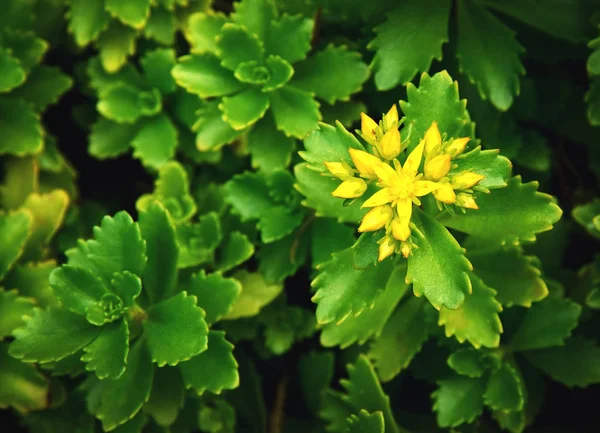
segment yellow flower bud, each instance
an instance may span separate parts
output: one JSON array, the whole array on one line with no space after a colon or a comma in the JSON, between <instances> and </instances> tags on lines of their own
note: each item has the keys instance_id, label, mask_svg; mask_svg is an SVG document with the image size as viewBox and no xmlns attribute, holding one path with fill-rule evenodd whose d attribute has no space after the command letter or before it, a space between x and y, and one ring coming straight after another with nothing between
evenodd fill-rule
<instances>
[{"instance_id":1,"label":"yellow flower bud","mask_svg":"<svg viewBox=\"0 0 600 433\"><path fill-rule=\"evenodd\" d=\"M384 133L393 128L397 129L398 125L399 117L397 107L395 103L390 109L383 117L383 127Z\"/></svg>"},{"instance_id":2,"label":"yellow flower bud","mask_svg":"<svg viewBox=\"0 0 600 433\"><path fill-rule=\"evenodd\" d=\"M412 248L410 244L407 242L402 242L400 250L404 258L408 258L408 257L411 253Z\"/></svg>"},{"instance_id":3,"label":"yellow flower bud","mask_svg":"<svg viewBox=\"0 0 600 433\"><path fill-rule=\"evenodd\" d=\"M360 178L353 177L343 181L332 193L333 196L341 198L355 198L359 197L363 195L367 188L367 184L364 180Z\"/></svg>"},{"instance_id":4,"label":"yellow flower bud","mask_svg":"<svg viewBox=\"0 0 600 433\"><path fill-rule=\"evenodd\" d=\"M447 154L442 154L434 157L425 165L424 170L425 178L432 180L438 180L447 175L450 170L451 166L451 156Z\"/></svg>"},{"instance_id":5,"label":"yellow flower bud","mask_svg":"<svg viewBox=\"0 0 600 433\"><path fill-rule=\"evenodd\" d=\"M452 141L445 151L453 157L454 157L462 153L465 149L467 144L470 140L470 138L468 137L464 137L462 138L458 138Z\"/></svg>"},{"instance_id":6,"label":"yellow flower bud","mask_svg":"<svg viewBox=\"0 0 600 433\"><path fill-rule=\"evenodd\" d=\"M380 129L379 126L373 119L363 112L361 115L361 130L363 138L369 142L373 143L377 142L377 133Z\"/></svg>"},{"instance_id":7,"label":"yellow flower bud","mask_svg":"<svg viewBox=\"0 0 600 433\"><path fill-rule=\"evenodd\" d=\"M463 189L467 189L471 188L481 181L485 176L472 172L465 171L458 174L452 178L452 185L453 189L461 190Z\"/></svg>"},{"instance_id":8,"label":"yellow flower bud","mask_svg":"<svg viewBox=\"0 0 600 433\"><path fill-rule=\"evenodd\" d=\"M384 260L393 254L395 250L395 242L390 237L386 236L381 243L379 247L378 260L380 262Z\"/></svg>"},{"instance_id":9,"label":"yellow flower bud","mask_svg":"<svg viewBox=\"0 0 600 433\"><path fill-rule=\"evenodd\" d=\"M395 158L400 154L401 148L401 139L399 130L396 128L392 128L385 133L381 140L380 146L381 156L387 160L391 160Z\"/></svg>"},{"instance_id":10,"label":"yellow flower bud","mask_svg":"<svg viewBox=\"0 0 600 433\"><path fill-rule=\"evenodd\" d=\"M431 126L427 130L424 138L425 142L425 151L426 155L435 154L439 153L442 144L441 137L437 122L434 121Z\"/></svg>"},{"instance_id":11,"label":"yellow flower bud","mask_svg":"<svg viewBox=\"0 0 600 433\"><path fill-rule=\"evenodd\" d=\"M341 180L345 180L353 176L353 172L351 168L346 164L342 162L324 162L325 165L329 172L339 179Z\"/></svg>"},{"instance_id":12,"label":"yellow flower bud","mask_svg":"<svg viewBox=\"0 0 600 433\"><path fill-rule=\"evenodd\" d=\"M358 229L359 232L374 231L378 230L384 227L393 217L393 211L391 205L383 205L381 206L375 207L365 214Z\"/></svg>"},{"instance_id":13,"label":"yellow flower bud","mask_svg":"<svg viewBox=\"0 0 600 433\"><path fill-rule=\"evenodd\" d=\"M451 184L447 183L443 183L438 189L433 191L434 198L439 201L448 204L453 204L456 200L456 195L452 188Z\"/></svg>"},{"instance_id":14,"label":"yellow flower bud","mask_svg":"<svg viewBox=\"0 0 600 433\"><path fill-rule=\"evenodd\" d=\"M464 193L460 192L462 193L457 194L456 200L456 204L461 207L469 209L479 209L472 194Z\"/></svg>"},{"instance_id":15,"label":"yellow flower bud","mask_svg":"<svg viewBox=\"0 0 600 433\"><path fill-rule=\"evenodd\" d=\"M394 238L400 241L406 241L410 237L411 233L409 226L409 220L405 220L395 219L392 223L392 234Z\"/></svg>"},{"instance_id":16,"label":"yellow flower bud","mask_svg":"<svg viewBox=\"0 0 600 433\"><path fill-rule=\"evenodd\" d=\"M377 175L375 172L374 168L382 163L380 159L364 151L352 148L350 148L349 151L350 156L356 168L359 172L362 177L369 179L376 179Z\"/></svg>"}]
</instances>

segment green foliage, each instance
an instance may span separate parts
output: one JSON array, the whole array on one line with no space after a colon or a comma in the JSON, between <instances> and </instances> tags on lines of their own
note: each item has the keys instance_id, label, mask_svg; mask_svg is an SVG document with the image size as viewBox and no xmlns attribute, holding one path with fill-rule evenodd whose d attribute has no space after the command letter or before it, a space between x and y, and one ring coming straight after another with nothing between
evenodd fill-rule
<instances>
[{"instance_id":1,"label":"green foliage","mask_svg":"<svg viewBox=\"0 0 600 433\"><path fill-rule=\"evenodd\" d=\"M600 122L600 8L595 0L400 0L4 0L0 17L0 409L9 411L7 431L55 432L360 433L539 431L546 429L548 409L566 412L566 425L553 418L555 432L573 432L580 422L594 423L591 407L577 407L581 420L573 420L575 405L594 398L586 388L600 383L597 315L600 308L600 256L592 255L600 234L598 126Z\"/></svg>"}]
</instances>

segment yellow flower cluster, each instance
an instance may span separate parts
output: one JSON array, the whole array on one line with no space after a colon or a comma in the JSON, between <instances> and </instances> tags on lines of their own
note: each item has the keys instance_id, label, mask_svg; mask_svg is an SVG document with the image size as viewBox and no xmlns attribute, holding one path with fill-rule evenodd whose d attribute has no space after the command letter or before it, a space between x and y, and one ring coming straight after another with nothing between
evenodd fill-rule
<instances>
[{"instance_id":1,"label":"yellow flower cluster","mask_svg":"<svg viewBox=\"0 0 600 433\"><path fill-rule=\"evenodd\" d=\"M396 252L402 253L407 258L413 246L411 240L411 218L413 205L421 206L420 197L432 193L441 208L444 204L457 206L467 209L478 209L472 194L472 189L485 177L477 173L466 171L450 174L453 165L451 161L464 151L469 140L467 137L443 141L437 123L433 122L420 142L407 157L403 165L397 158L406 149L408 140L402 141L399 129L400 124L396 104L384 116L379 124L364 113L361 113L361 136L372 148L372 153L351 148L349 152L354 168L345 162L324 162L330 173L343 182L331 193L335 197L350 199L361 197L367 190L369 183L374 183L380 189L366 200L361 207L372 208L364 216L358 229L359 232L375 231L385 228L385 234L379 242L379 262ZM418 171L423 161L423 172Z\"/></svg>"}]
</instances>

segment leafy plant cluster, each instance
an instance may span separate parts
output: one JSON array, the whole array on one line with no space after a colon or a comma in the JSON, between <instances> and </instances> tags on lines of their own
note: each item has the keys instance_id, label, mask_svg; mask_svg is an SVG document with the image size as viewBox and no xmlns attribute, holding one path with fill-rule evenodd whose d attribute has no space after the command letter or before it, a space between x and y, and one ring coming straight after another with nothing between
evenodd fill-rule
<instances>
[{"instance_id":1,"label":"leafy plant cluster","mask_svg":"<svg viewBox=\"0 0 600 433\"><path fill-rule=\"evenodd\" d=\"M0 404L11 431L51 432L364 433L497 432L586 431L582 423L594 421L593 406L575 413L573 395L593 401L600 382L600 257L594 254L600 238L600 128L600 4L594 0L404 0L396 2L344 0L7 0L0 18ZM571 414L569 424L557 425L555 412Z\"/></svg>"}]
</instances>

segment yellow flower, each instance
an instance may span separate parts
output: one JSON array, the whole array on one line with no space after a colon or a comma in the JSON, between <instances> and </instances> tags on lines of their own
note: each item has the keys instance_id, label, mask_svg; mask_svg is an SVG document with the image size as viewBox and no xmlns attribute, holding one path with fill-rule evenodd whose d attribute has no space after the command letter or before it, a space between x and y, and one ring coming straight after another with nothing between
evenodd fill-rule
<instances>
[{"instance_id":1,"label":"yellow flower","mask_svg":"<svg viewBox=\"0 0 600 433\"><path fill-rule=\"evenodd\" d=\"M361 115L361 130L363 138L369 142L373 143L377 142L378 133L380 133L380 129L379 126L373 119L363 112Z\"/></svg>"},{"instance_id":2,"label":"yellow flower","mask_svg":"<svg viewBox=\"0 0 600 433\"><path fill-rule=\"evenodd\" d=\"M378 254L378 261L380 262L393 254L395 250L395 241L388 236L385 236L380 244Z\"/></svg>"},{"instance_id":3,"label":"yellow flower","mask_svg":"<svg viewBox=\"0 0 600 433\"><path fill-rule=\"evenodd\" d=\"M450 183L445 183L441 184L438 190L433 191L433 194L436 199L437 200L443 203L449 204L453 204L456 200L456 195Z\"/></svg>"},{"instance_id":4,"label":"yellow flower","mask_svg":"<svg viewBox=\"0 0 600 433\"><path fill-rule=\"evenodd\" d=\"M462 193L457 194L456 199L456 204L461 207L468 209L475 209L473 210L479 209L479 208L475 201L472 194L464 193L460 192Z\"/></svg>"},{"instance_id":5,"label":"yellow flower","mask_svg":"<svg viewBox=\"0 0 600 433\"><path fill-rule=\"evenodd\" d=\"M450 170L451 166L451 156L447 154L442 154L434 157L428 162L425 165L424 170L425 178L427 179L436 181L447 175Z\"/></svg>"},{"instance_id":6,"label":"yellow flower","mask_svg":"<svg viewBox=\"0 0 600 433\"><path fill-rule=\"evenodd\" d=\"M393 128L398 128L399 117L397 108L394 103L390 109L383 117L383 128L384 132L386 132Z\"/></svg>"},{"instance_id":7,"label":"yellow flower","mask_svg":"<svg viewBox=\"0 0 600 433\"><path fill-rule=\"evenodd\" d=\"M324 162L327 169L336 177L341 180L345 180L353 176L353 171L351 167L347 164L343 162Z\"/></svg>"},{"instance_id":8,"label":"yellow flower","mask_svg":"<svg viewBox=\"0 0 600 433\"><path fill-rule=\"evenodd\" d=\"M447 153L453 156L456 156L462 153L465 149L467 144L470 139L469 137L465 137L461 138L458 138L452 141L445 150Z\"/></svg>"},{"instance_id":9,"label":"yellow flower","mask_svg":"<svg viewBox=\"0 0 600 433\"><path fill-rule=\"evenodd\" d=\"M374 231L378 230L382 228L392 219L394 214L391 206L387 205L382 205L384 206L379 206L372 209L364 216L358 229L359 232Z\"/></svg>"},{"instance_id":10,"label":"yellow flower","mask_svg":"<svg viewBox=\"0 0 600 433\"><path fill-rule=\"evenodd\" d=\"M391 160L395 158L400 154L401 148L401 139L399 130L396 128L392 128L387 131L383 136L381 140L380 147L382 157L387 160Z\"/></svg>"},{"instance_id":11,"label":"yellow flower","mask_svg":"<svg viewBox=\"0 0 600 433\"><path fill-rule=\"evenodd\" d=\"M425 153L428 155L432 154L434 155L438 153L441 148L442 142L441 135L438 127L438 123L434 121L431 126L427 130L424 138L425 142Z\"/></svg>"},{"instance_id":12,"label":"yellow flower","mask_svg":"<svg viewBox=\"0 0 600 433\"><path fill-rule=\"evenodd\" d=\"M363 195L367 188L367 184L363 179L353 177L343 181L331 194L336 197L348 199L360 197Z\"/></svg>"},{"instance_id":13,"label":"yellow flower","mask_svg":"<svg viewBox=\"0 0 600 433\"><path fill-rule=\"evenodd\" d=\"M361 176L368 179L376 179L377 177L373 167L382 163L380 159L364 151L352 148L350 148L349 151L350 156L356 168Z\"/></svg>"},{"instance_id":14,"label":"yellow flower","mask_svg":"<svg viewBox=\"0 0 600 433\"><path fill-rule=\"evenodd\" d=\"M484 176L473 172L464 171L456 175L452 179L452 183L453 189L470 189L482 180L484 179Z\"/></svg>"}]
</instances>

